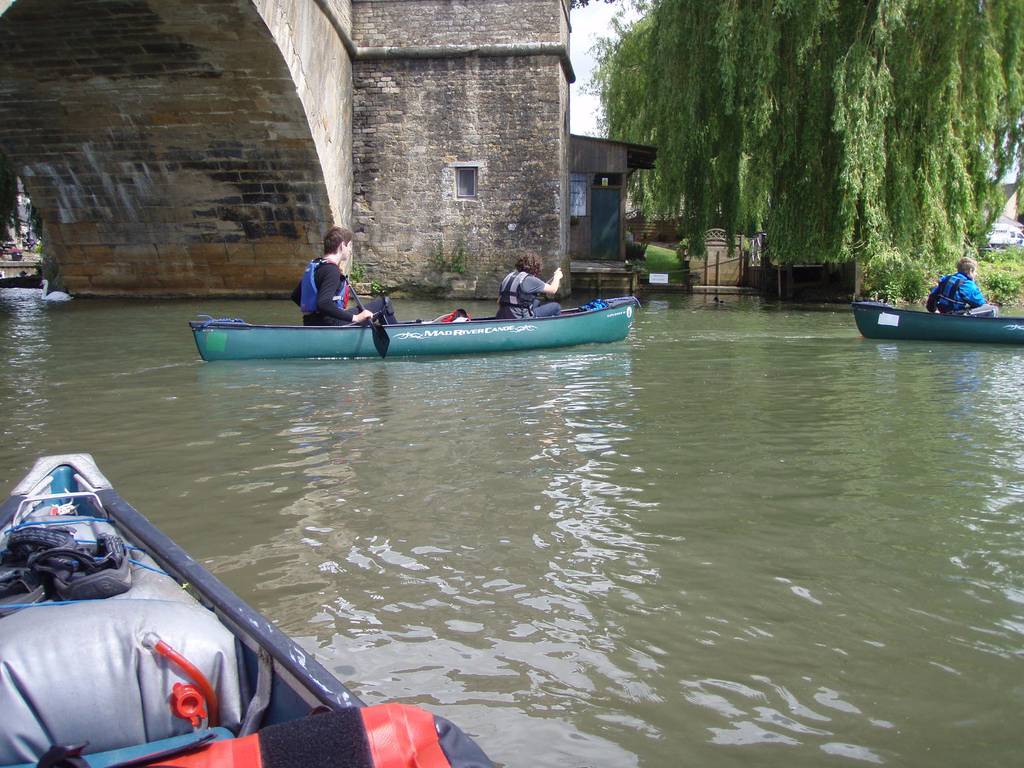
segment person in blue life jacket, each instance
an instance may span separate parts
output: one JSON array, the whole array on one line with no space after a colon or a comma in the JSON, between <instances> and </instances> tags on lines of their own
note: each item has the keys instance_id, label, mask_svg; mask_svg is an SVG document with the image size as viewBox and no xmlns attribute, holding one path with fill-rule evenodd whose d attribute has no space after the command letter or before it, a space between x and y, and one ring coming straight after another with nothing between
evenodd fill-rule
<instances>
[{"instance_id":1,"label":"person in blue life jacket","mask_svg":"<svg viewBox=\"0 0 1024 768\"><path fill-rule=\"evenodd\" d=\"M347 277L353 254L353 232L347 228L335 226L328 230L323 241L323 256L310 262L291 296L292 300L299 305L303 313L303 326L337 326L369 322L376 314L381 313L385 324L393 324L397 322L388 297L377 298L364 302L361 312L355 305L350 311L349 304L354 301L354 294Z\"/></svg>"},{"instance_id":2,"label":"person in blue life jacket","mask_svg":"<svg viewBox=\"0 0 1024 768\"><path fill-rule=\"evenodd\" d=\"M926 305L929 312L938 312L944 314L956 313L982 317L997 317L1000 309L995 305L987 303L975 280L978 265L976 259L969 257L964 257L959 260L956 273L942 276L936 286L931 290Z\"/></svg>"},{"instance_id":3,"label":"person in blue life jacket","mask_svg":"<svg viewBox=\"0 0 1024 768\"><path fill-rule=\"evenodd\" d=\"M499 292L497 318L504 319L554 316L560 314L561 308L559 302L540 303L539 295L553 296L557 294L562 276L561 268L556 269L549 284L539 277L541 269L540 261L536 256L527 254L518 260L514 270L504 277L500 285Z\"/></svg>"}]
</instances>

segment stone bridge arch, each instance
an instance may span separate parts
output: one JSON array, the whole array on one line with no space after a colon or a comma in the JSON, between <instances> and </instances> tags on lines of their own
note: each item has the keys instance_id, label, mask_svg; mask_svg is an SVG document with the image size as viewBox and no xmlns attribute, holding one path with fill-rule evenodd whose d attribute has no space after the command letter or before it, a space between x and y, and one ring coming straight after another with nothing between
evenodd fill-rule
<instances>
[{"instance_id":1,"label":"stone bridge arch","mask_svg":"<svg viewBox=\"0 0 1024 768\"><path fill-rule=\"evenodd\" d=\"M345 45L351 24L349 0L15 0L0 0L0 149L25 183L43 222L48 252L57 260L65 286L79 295L274 295L289 290L330 222L348 224L351 208L351 57Z\"/></svg>"}]
</instances>

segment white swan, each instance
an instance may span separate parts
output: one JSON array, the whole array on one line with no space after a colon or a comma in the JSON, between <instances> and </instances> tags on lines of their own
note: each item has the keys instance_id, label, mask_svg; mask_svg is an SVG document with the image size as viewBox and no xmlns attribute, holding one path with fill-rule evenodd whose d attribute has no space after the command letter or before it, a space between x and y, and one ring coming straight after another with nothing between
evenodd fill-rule
<instances>
[{"instance_id":1,"label":"white swan","mask_svg":"<svg viewBox=\"0 0 1024 768\"><path fill-rule=\"evenodd\" d=\"M48 281L44 279L42 282L42 299L45 301L52 302L69 301L74 297L63 291L56 291L48 293Z\"/></svg>"}]
</instances>

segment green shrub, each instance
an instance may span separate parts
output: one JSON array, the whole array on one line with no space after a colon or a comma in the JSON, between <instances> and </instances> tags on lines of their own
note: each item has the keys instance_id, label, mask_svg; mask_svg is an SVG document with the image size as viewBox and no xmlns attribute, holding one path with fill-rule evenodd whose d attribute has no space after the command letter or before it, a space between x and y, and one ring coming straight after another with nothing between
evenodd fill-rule
<instances>
[{"instance_id":1,"label":"green shrub","mask_svg":"<svg viewBox=\"0 0 1024 768\"><path fill-rule=\"evenodd\" d=\"M467 265L468 256L464 238L460 235L452 252L449 261L449 271L461 274L465 273Z\"/></svg>"},{"instance_id":2,"label":"green shrub","mask_svg":"<svg viewBox=\"0 0 1024 768\"><path fill-rule=\"evenodd\" d=\"M986 250L978 254L979 266L978 282L987 300L1001 304L1019 304L1024 296L1024 248L1014 247L1013 248Z\"/></svg>"},{"instance_id":3,"label":"green shrub","mask_svg":"<svg viewBox=\"0 0 1024 768\"><path fill-rule=\"evenodd\" d=\"M979 275L979 282L987 300L1000 304L1014 304L1019 301L1024 290L1024 272L1018 270L1014 271L1006 269L993 268L991 272L984 275Z\"/></svg>"},{"instance_id":4,"label":"green shrub","mask_svg":"<svg viewBox=\"0 0 1024 768\"><path fill-rule=\"evenodd\" d=\"M934 269L908 258L898 251L893 250L876 257L864 265L862 291L865 296L892 303L903 301L912 303L922 300L935 282L933 278Z\"/></svg>"},{"instance_id":5,"label":"green shrub","mask_svg":"<svg viewBox=\"0 0 1024 768\"><path fill-rule=\"evenodd\" d=\"M429 260L435 271L440 273L446 271L447 262L444 251L443 242L439 242L429 253Z\"/></svg>"},{"instance_id":6,"label":"green shrub","mask_svg":"<svg viewBox=\"0 0 1024 768\"><path fill-rule=\"evenodd\" d=\"M432 249L429 255L430 262L436 272L451 272L462 274L466 272L469 259L469 253L463 236L459 235L449 255L445 253L443 241L439 242L436 247Z\"/></svg>"},{"instance_id":7,"label":"green shrub","mask_svg":"<svg viewBox=\"0 0 1024 768\"><path fill-rule=\"evenodd\" d=\"M632 262L644 260L648 246L646 243L640 243L629 241L627 241L625 247L625 259Z\"/></svg>"}]
</instances>

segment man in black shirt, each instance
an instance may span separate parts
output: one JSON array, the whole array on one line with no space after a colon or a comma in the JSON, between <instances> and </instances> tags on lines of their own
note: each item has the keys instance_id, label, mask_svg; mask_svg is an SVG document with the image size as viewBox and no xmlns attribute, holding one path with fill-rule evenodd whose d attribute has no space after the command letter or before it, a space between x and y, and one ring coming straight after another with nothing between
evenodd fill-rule
<instances>
[{"instance_id":1,"label":"man in black shirt","mask_svg":"<svg viewBox=\"0 0 1024 768\"><path fill-rule=\"evenodd\" d=\"M292 294L292 299L303 310L303 324L309 326L336 326L367 322L377 313L384 311L384 320L388 325L397 322L386 298L378 298L365 303L362 310L350 311L347 307L349 300L356 297L346 277L351 264L353 234L350 229L335 226L329 230L324 239L324 254L322 258L311 261Z\"/></svg>"}]
</instances>

